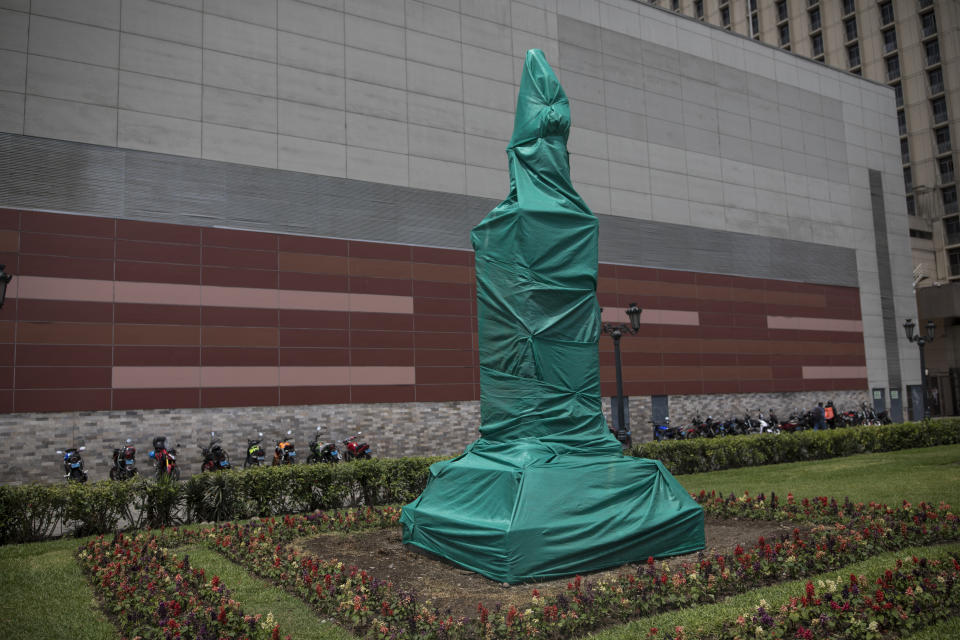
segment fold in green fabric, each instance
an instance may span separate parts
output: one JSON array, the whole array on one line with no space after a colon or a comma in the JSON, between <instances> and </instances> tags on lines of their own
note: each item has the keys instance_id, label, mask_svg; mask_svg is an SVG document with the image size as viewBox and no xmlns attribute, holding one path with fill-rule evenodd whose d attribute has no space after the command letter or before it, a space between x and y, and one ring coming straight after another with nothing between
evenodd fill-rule
<instances>
[{"instance_id":1,"label":"fold in green fabric","mask_svg":"<svg viewBox=\"0 0 960 640\"><path fill-rule=\"evenodd\" d=\"M596 298L598 263L598 220L573 188L566 145L570 128L569 102L558 80L539 49L528 51L520 85L513 135L507 148L511 192L471 232L476 259L481 396L481 435L460 457L433 465L425 491L402 512L403 541L500 582L511 583L576 574L641 560L690 552L704 548L703 511L658 461L625 457L606 424L601 405L598 352L600 313Z\"/></svg>"}]
</instances>

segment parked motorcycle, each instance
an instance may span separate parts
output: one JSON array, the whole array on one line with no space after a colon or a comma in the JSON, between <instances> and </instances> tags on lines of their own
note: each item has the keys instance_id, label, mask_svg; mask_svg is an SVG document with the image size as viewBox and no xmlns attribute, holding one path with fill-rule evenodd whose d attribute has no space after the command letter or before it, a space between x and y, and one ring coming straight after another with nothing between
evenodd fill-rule
<instances>
[{"instance_id":1,"label":"parked motorcycle","mask_svg":"<svg viewBox=\"0 0 960 640\"><path fill-rule=\"evenodd\" d=\"M258 439L248 439L247 443L246 458L244 462L244 468L247 468L251 466L259 466L263 464L265 460L265 452L261 445L263 434L262 432L258 432Z\"/></svg>"},{"instance_id":2,"label":"parked motorcycle","mask_svg":"<svg viewBox=\"0 0 960 640\"><path fill-rule=\"evenodd\" d=\"M308 463L336 463L341 461L341 455L337 447L335 442L332 442L324 444L320 439L321 426L318 426L313 439L309 445L311 452L307 460Z\"/></svg>"},{"instance_id":3,"label":"parked motorcycle","mask_svg":"<svg viewBox=\"0 0 960 640\"><path fill-rule=\"evenodd\" d=\"M179 480L180 476L180 470L176 460L176 448L167 448L165 436L158 436L153 439L153 450L149 452L149 456L154 462L157 479Z\"/></svg>"},{"instance_id":4,"label":"parked motorcycle","mask_svg":"<svg viewBox=\"0 0 960 640\"><path fill-rule=\"evenodd\" d=\"M57 450L56 453L63 456L64 472L64 478L69 482L85 483L87 480L87 473L84 468L84 464L80 452L85 450L85 446L73 447L63 450Z\"/></svg>"},{"instance_id":5,"label":"parked motorcycle","mask_svg":"<svg viewBox=\"0 0 960 640\"><path fill-rule=\"evenodd\" d=\"M210 441L208 445L199 445L203 459L201 467L201 472L227 470L231 469L229 457L221 445L222 440L215 435L215 431L210 431Z\"/></svg>"},{"instance_id":6,"label":"parked motorcycle","mask_svg":"<svg viewBox=\"0 0 960 640\"><path fill-rule=\"evenodd\" d=\"M665 417L662 424L658 424L652 420L650 422L653 429L653 436L655 441L670 440L682 438L682 434L681 430L670 425L670 417Z\"/></svg>"},{"instance_id":7,"label":"parked motorcycle","mask_svg":"<svg viewBox=\"0 0 960 640\"><path fill-rule=\"evenodd\" d=\"M112 466L109 473L110 480L124 480L132 478L138 474L135 457L136 451L131 439L127 437L124 446L112 449Z\"/></svg>"},{"instance_id":8,"label":"parked motorcycle","mask_svg":"<svg viewBox=\"0 0 960 640\"><path fill-rule=\"evenodd\" d=\"M285 464L295 464L296 460L296 454L294 438L292 436L292 431L288 430L285 439L278 440L271 465L275 466Z\"/></svg>"},{"instance_id":9,"label":"parked motorcycle","mask_svg":"<svg viewBox=\"0 0 960 640\"><path fill-rule=\"evenodd\" d=\"M355 459L372 459L372 452L370 446L365 442L356 442L362 433L357 431L357 434L343 441L345 446L344 457L345 462Z\"/></svg>"}]
</instances>

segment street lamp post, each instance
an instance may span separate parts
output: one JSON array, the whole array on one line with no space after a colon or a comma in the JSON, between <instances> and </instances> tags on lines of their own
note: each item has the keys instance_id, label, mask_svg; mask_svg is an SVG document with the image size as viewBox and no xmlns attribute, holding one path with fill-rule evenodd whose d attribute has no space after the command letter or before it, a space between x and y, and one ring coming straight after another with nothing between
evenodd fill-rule
<instances>
[{"instance_id":1,"label":"street lamp post","mask_svg":"<svg viewBox=\"0 0 960 640\"><path fill-rule=\"evenodd\" d=\"M924 419L930 418L929 404L927 400L927 376L925 362L925 345L934 341L935 335L935 324L932 320L927 322L926 326L927 332L926 336L918 335L914 335L914 329L916 325L912 319L907 319L903 325L908 341L916 343L918 345L920 356L921 378L921 388L923 400L923 407Z\"/></svg>"},{"instance_id":2,"label":"street lamp post","mask_svg":"<svg viewBox=\"0 0 960 640\"><path fill-rule=\"evenodd\" d=\"M625 418L620 345L620 340L625 331L631 335L638 333L640 323L640 317L642 310L634 303L630 303L626 311L630 321L630 325L619 323L602 323L601 328L603 333L610 335L613 340L614 344L616 379L617 392L616 399L616 437L623 445L629 447L631 443L630 435L625 426Z\"/></svg>"}]
</instances>

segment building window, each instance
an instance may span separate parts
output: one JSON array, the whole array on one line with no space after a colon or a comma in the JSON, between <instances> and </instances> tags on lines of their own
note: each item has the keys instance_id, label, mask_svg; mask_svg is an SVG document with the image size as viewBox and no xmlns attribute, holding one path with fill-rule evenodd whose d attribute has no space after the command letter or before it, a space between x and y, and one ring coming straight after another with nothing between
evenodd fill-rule
<instances>
[{"instance_id":1,"label":"building window","mask_svg":"<svg viewBox=\"0 0 960 640\"><path fill-rule=\"evenodd\" d=\"M730 10L728 6L724 6L720 8L720 13L722 26L726 27L730 27Z\"/></svg>"},{"instance_id":2,"label":"building window","mask_svg":"<svg viewBox=\"0 0 960 640\"><path fill-rule=\"evenodd\" d=\"M842 9L843 15L846 15L855 12L855 0L843 0L842 5Z\"/></svg>"},{"instance_id":3,"label":"building window","mask_svg":"<svg viewBox=\"0 0 960 640\"><path fill-rule=\"evenodd\" d=\"M848 60L850 68L859 67L860 65L860 57L859 48L858 44L854 43L847 47Z\"/></svg>"},{"instance_id":4,"label":"building window","mask_svg":"<svg viewBox=\"0 0 960 640\"><path fill-rule=\"evenodd\" d=\"M928 37L937 33L937 28L935 14L934 12L930 12L920 16L923 37Z\"/></svg>"},{"instance_id":5,"label":"building window","mask_svg":"<svg viewBox=\"0 0 960 640\"><path fill-rule=\"evenodd\" d=\"M949 126L944 126L944 127L936 129L934 131L937 148L937 153L940 154L949 153L952 149Z\"/></svg>"},{"instance_id":6,"label":"building window","mask_svg":"<svg viewBox=\"0 0 960 640\"><path fill-rule=\"evenodd\" d=\"M902 85L899 83L892 85L895 93L895 99L897 108L903 107L903 96Z\"/></svg>"},{"instance_id":7,"label":"building window","mask_svg":"<svg viewBox=\"0 0 960 640\"><path fill-rule=\"evenodd\" d=\"M921 10L922 9L933 6L933 0L919 0L919 5Z\"/></svg>"},{"instance_id":8,"label":"building window","mask_svg":"<svg viewBox=\"0 0 960 640\"><path fill-rule=\"evenodd\" d=\"M960 276L960 249L953 249L948 251L948 255L950 272L950 276Z\"/></svg>"},{"instance_id":9,"label":"building window","mask_svg":"<svg viewBox=\"0 0 960 640\"><path fill-rule=\"evenodd\" d=\"M952 156L942 158L938 159L938 167L942 184L946 184L954 182L954 164Z\"/></svg>"},{"instance_id":10,"label":"building window","mask_svg":"<svg viewBox=\"0 0 960 640\"><path fill-rule=\"evenodd\" d=\"M940 62L940 54L939 45L937 40L933 40L924 44L925 53L927 66L931 66Z\"/></svg>"},{"instance_id":11,"label":"building window","mask_svg":"<svg viewBox=\"0 0 960 640\"><path fill-rule=\"evenodd\" d=\"M780 22L788 19L788 13L786 0L778 0L776 3L777 21Z\"/></svg>"},{"instance_id":12,"label":"building window","mask_svg":"<svg viewBox=\"0 0 960 640\"><path fill-rule=\"evenodd\" d=\"M885 54L897 50L896 28L891 28L882 32L883 44Z\"/></svg>"},{"instance_id":13,"label":"building window","mask_svg":"<svg viewBox=\"0 0 960 640\"><path fill-rule=\"evenodd\" d=\"M812 36L811 37L812 53L813 57L818 57L823 55L823 39L822 34L819 33Z\"/></svg>"},{"instance_id":14,"label":"building window","mask_svg":"<svg viewBox=\"0 0 960 640\"><path fill-rule=\"evenodd\" d=\"M951 245L960 244L960 217L954 216L943 219L944 228L946 239L946 244Z\"/></svg>"},{"instance_id":15,"label":"building window","mask_svg":"<svg viewBox=\"0 0 960 640\"><path fill-rule=\"evenodd\" d=\"M907 165L910 161L910 157L908 138L904 137L900 140L902 163Z\"/></svg>"},{"instance_id":16,"label":"building window","mask_svg":"<svg viewBox=\"0 0 960 640\"><path fill-rule=\"evenodd\" d=\"M679 0L672 0L671 3L671 9L674 11L679 11L680 9L680 4Z\"/></svg>"},{"instance_id":17,"label":"building window","mask_svg":"<svg viewBox=\"0 0 960 640\"><path fill-rule=\"evenodd\" d=\"M897 116L899 131L900 135L907 135L907 129L905 111L901 109L897 111Z\"/></svg>"},{"instance_id":18,"label":"building window","mask_svg":"<svg viewBox=\"0 0 960 640\"><path fill-rule=\"evenodd\" d=\"M757 0L749 0L749 10L752 12L757 11Z\"/></svg>"},{"instance_id":19,"label":"building window","mask_svg":"<svg viewBox=\"0 0 960 640\"><path fill-rule=\"evenodd\" d=\"M911 167L904 167L903 170L904 179L905 193L909 194L913 191L912 172Z\"/></svg>"},{"instance_id":20,"label":"building window","mask_svg":"<svg viewBox=\"0 0 960 640\"><path fill-rule=\"evenodd\" d=\"M755 11L751 16L750 22L751 30L751 34L753 38L757 39L760 37L759 26L759 22L758 15Z\"/></svg>"},{"instance_id":21,"label":"building window","mask_svg":"<svg viewBox=\"0 0 960 640\"><path fill-rule=\"evenodd\" d=\"M694 13L695 17L699 19L703 19L704 15L703 4L703 0L694 0Z\"/></svg>"},{"instance_id":22,"label":"building window","mask_svg":"<svg viewBox=\"0 0 960 640\"><path fill-rule=\"evenodd\" d=\"M818 31L821 27L821 16L819 7L815 7L809 11L810 27L810 31L813 32Z\"/></svg>"},{"instance_id":23,"label":"building window","mask_svg":"<svg viewBox=\"0 0 960 640\"><path fill-rule=\"evenodd\" d=\"M907 207L907 211L908 215L916 216L916 207L915 200L913 195L907 195L906 198Z\"/></svg>"},{"instance_id":24,"label":"building window","mask_svg":"<svg viewBox=\"0 0 960 640\"><path fill-rule=\"evenodd\" d=\"M844 21L845 34L847 42L857 39L857 23L855 17L851 17Z\"/></svg>"},{"instance_id":25,"label":"building window","mask_svg":"<svg viewBox=\"0 0 960 640\"><path fill-rule=\"evenodd\" d=\"M941 192L944 208L944 212L947 214L958 212L957 193L956 186L950 186L942 189Z\"/></svg>"},{"instance_id":26,"label":"building window","mask_svg":"<svg viewBox=\"0 0 960 640\"><path fill-rule=\"evenodd\" d=\"M887 75L887 80L892 81L898 79L900 75L899 59L897 55L894 55L886 59Z\"/></svg>"},{"instance_id":27,"label":"building window","mask_svg":"<svg viewBox=\"0 0 960 640\"><path fill-rule=\"evenodd\" d=\"M778 28L780 45L783 46L789 45L790 39L789 27L789 23L783 23Z\"/></svg>"},{"instance_id":28,"label":"building window","mask_svg":"<svg viewBox=\"0 0 960 640\"><path fill-rule=\"evenodd\" d=\"M947 121L948 117L945 97L940 97L932 100L931 103L933 114L934 123L939 124Z\"/></svg>"},{"instance_id":29,"label":"building window","mask_svg":"<svg viewBox=\"0 0 960 640\"><path fill-rule=\"evenodd\" d=\"M892 2L888 0L879 5L881 26L894 23L894 16Z\"/></svg>"},{"instance_id":30,"label":"building window","mask_svg":"<svg viewBox=\"0 0 960 640\"><path fill-rule=\"evenodd\" d=\"M929 87L930 89L931 95L936 95L944 91L943 77L941 68L937 68L928 72Z\"/></svg>"}]
</instances>

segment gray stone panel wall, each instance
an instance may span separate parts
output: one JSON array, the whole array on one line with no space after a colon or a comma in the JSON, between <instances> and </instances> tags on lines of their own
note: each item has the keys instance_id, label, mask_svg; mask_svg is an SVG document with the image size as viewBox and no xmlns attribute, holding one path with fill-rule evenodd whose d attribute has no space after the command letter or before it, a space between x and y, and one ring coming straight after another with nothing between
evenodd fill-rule
<instances>
[{"instance_id":1,"label":"gray stone panel wall","mask_svg":"<svg viewBox=\"0 0 960 640\"><path fill-rule=\"evenodd\" d=\"M137 448L138 467L142 473L153 473L148 455L153 437L166 435L168 444L179 447L178 459L184 477L200 472L199 442L208 442L210 430L216 431L235 466L242 467L247 439L263 431L263 442L269 458L276 440L292 429L301 461L305 460L316 426L323 427L324 440L341 440L361 431L377 457L457 454L479 436L479 401L456 402L335 405L51 413L13 414L0 417L0 438L7 452L0 461L0 484L51 483L62 482L62 459L54 450L74 445L85 445L84 460L91 481L107 479L112 449L129 437ZM795 409L810 409L818 402L831 400L840 408L853 408L868 400L867 392L847 391L825 394L819 392L733 394L670 396L670 414L673 425L689 423L694 416L735 417L774 409L782 419ZM631 430L635 442L651 440L651 397L630 397ZM610 421L610 400L604 399L604 413Z\"/></svg>"}]
</instances>

